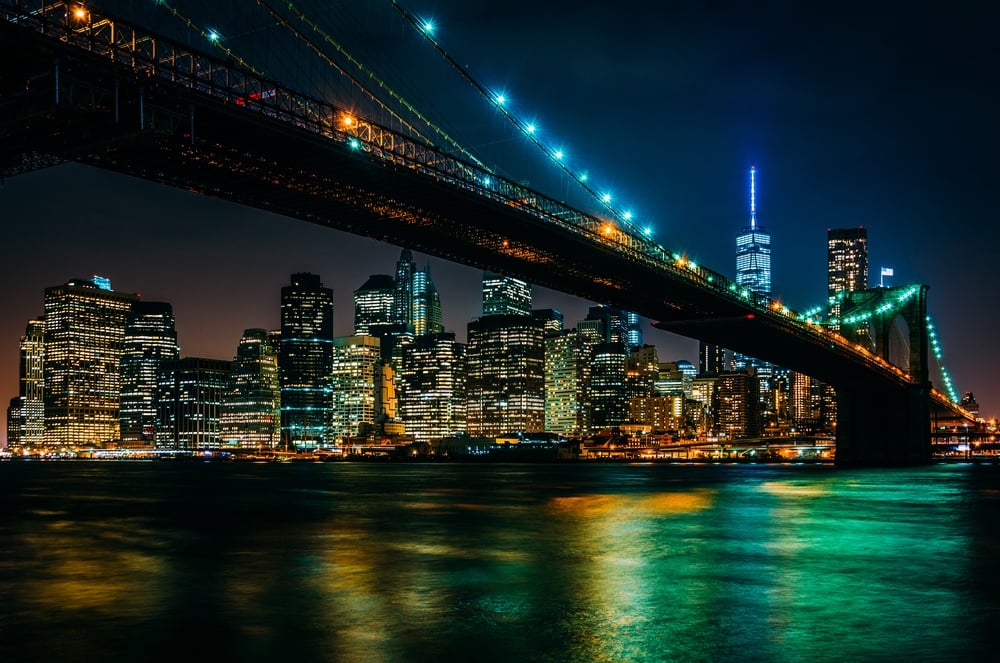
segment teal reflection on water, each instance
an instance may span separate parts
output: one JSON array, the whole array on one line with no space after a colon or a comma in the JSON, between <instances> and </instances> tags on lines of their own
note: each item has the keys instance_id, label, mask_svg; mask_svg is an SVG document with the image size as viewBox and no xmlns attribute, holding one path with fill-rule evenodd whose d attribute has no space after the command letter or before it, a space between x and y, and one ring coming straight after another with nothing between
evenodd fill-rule
<instances>
[{"instance_id":1,"label":"teal reflection on water","mask_svg":"<svg viewBox=\"0 0 1000 663\"><path fill-rule=\"evenodd\" d=\"M173 657L191 647L226 658L370 661L449 660L647 661L680 660L944 660L992 657L988 626L998 618L998 476L996 467L940 466L911 470L841 471L823 467L622 465L416 465L338 464L287 466L6 463L0 470L6 514L0 522L1 658L69 659L99 655L147 658Z\"/></svg>"}]
</instances>

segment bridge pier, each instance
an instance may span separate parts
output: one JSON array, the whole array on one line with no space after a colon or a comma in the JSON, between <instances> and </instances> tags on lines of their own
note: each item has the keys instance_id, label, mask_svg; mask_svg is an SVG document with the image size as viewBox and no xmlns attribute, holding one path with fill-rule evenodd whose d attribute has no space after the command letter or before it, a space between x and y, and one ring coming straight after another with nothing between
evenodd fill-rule
<instances>
[{"instance_id":1,"label":"bridge pier","mask_svg":"<svg viewBox=\"0 0 1000 663\"><path fill-rule=\"evenodd\" d=\"M877 466L908 466L926 464L931 461L930 410L930 383L919 385L898 386L875 390L861 386L852 389L842 388L837 391L836 465L842 467Z\"/></svg>"}]
</instances>

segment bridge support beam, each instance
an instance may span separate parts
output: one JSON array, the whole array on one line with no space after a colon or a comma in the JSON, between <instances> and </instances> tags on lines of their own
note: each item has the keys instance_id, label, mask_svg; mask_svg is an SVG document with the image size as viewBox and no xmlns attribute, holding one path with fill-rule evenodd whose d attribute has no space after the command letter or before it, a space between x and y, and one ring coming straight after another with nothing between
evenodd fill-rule
<instances>
[{"instance_id":1,"label":"bridge support beam","mask_svg":"<svg viewBox=\"0 0 1000 663\"><path fill-rule=\"evenodd\" d=\"M926 464L931 461L930 410L930 383L874 390L863 386L853 389L841 388L837 393L836 463L840 467L874 466L908 466Z\"/></svg>"}]
</instances>

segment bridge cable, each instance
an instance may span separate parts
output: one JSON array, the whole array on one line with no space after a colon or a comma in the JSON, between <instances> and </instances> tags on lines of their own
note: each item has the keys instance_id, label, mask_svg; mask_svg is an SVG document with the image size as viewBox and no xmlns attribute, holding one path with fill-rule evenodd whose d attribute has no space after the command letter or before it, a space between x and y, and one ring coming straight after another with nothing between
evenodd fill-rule
<instances>
[{"instance_id":1,"label":"bridge cable","mask_svg":"<svg viewBox=\"0 0 1000 663\"><path fill-rule=\"evenodd\" d=\"M206 40L249 71L259 77L263 78L264 74L258 70L245 60L219 42L218 37L200 27L173 7L165 0L158 0L157 4L163 7L178 20L190 29L195 31Z\"/></svg>"},{"instance_id":2,"label":"bridge cable","mask_svg":"<svg viewBox=\"0 0 1000 663\"><path fill-rule=\"evenodd\" d=\"M602 206L610 211L614 216L635 233L636 238L645 241L649 241L644 232L630 222L631 214L612 205L609 193L601 194L588 184L586 176L579 174L571 169L555 152L546 147L524 121L515 116L484 86L480 83L445 50L420 20L395 0L390 0L391 4L401 13L417 32L425 38L433 47L451 66L456 71L510 122L518 129L537 147L558 165L560 169L596 200Z\"/></svg>"}]
</instances>

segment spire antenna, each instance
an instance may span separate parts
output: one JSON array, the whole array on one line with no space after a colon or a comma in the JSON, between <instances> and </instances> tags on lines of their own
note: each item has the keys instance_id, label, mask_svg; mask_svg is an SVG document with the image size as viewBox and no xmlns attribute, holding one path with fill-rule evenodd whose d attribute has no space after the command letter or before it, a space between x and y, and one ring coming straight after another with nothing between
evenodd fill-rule
<instances>
[{"instance_id":1,"label":"spire antenna","mask_svg":"<svg viewBox=\"0 0 1000 663\"><path fill-rule=\"evenodd\" d=\"M751 166L750 173L751 177L750 188L750 211L751 215L750 220L750 225L751 229L756 229L757 226L756 221L755 196L755 166Z\"/></svg>"}]
</instances>

